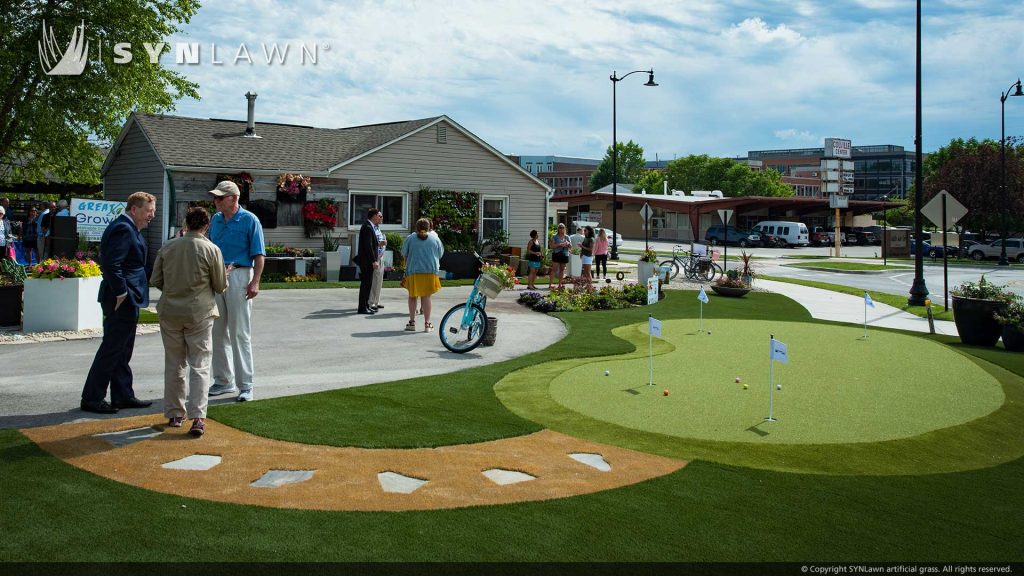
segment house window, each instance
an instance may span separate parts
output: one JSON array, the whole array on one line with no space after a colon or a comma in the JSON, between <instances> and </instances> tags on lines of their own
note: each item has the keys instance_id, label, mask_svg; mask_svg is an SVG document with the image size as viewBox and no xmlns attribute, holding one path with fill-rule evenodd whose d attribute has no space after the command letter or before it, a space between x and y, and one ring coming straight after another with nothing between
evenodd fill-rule
<instances>
[{"instance_id":1,"label":"house window","mask_svg":"<svg viewBox=\"0 0 1024 576\"><path fill-rule=\"evenodd\" d=\"M379 193L351 192L349 206L349 230L357 230L366 220L367 211L371 208L379 208L384 217L380 229L397 230L409 228L408 215L408 193Z\"/></svg>"},{"instance_id":2,"label":"house window","mask_svg":"<svg viewBox=\"0 0 1024 576\"><path fill-rule=\"evenodd\" d=\"M480 228L481 240L487 238L498 230L507 230L508 197L504 196L483 196L481 199L481 224Z\"/></svg>"}]
</instances>

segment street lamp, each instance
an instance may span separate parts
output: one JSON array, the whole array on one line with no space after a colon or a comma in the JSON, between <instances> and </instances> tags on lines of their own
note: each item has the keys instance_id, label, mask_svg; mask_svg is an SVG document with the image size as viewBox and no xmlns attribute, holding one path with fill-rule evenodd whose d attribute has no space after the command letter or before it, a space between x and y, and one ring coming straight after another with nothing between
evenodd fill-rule
<instances>
[{"instance_id":1,"label":"street lamp","mask_svg":"<svg viewBox=\"0 0 1024 576\"><path fill-rule=\"evenodd\" d=\"M658 85L654 80L654 76L653 69L645 71L639 70L628 73L621 77L617 77L615 70L610 77L613 87L613 154L612 158L613 162L613 202L612 213L613 217L612 228L612 244L610 256L610 260L618 260L617 231L617 143L616 120L616 86L618 82L633 74L642 72L649 74L649 80L643 85L653 87Z\"/></svg>"},{"instance_id":2,"label":"street lamp","mask_svg":"<svg viewBox=\"0 0 1024 576\"><path fill-rule=\"evenodd\" d=\"M882 241L883 267L887 267L887 221L886 208L885 204L889 201L888 195L883 195L880 199L882 203L883 236Z\"/></svg>"},{"instance_id":3,"label":"street lamp","mask_svg":"<svg viewBox=\"0 0 1024 576\"><path fill-rule=\"evenodd\" d=\"M1000 257L998 265L1003 266L1009 266L1006 253L1006 247L1008 236L1006 214L1008 210L1008 204L1006 186L1005 130L1005 102L1009 96L1023 96L1021 80L1019 79L1008 88L1006 92L1001 93L1001 147L1002 197L1003 206L1001 212L1001 232L1002 242ZM1011 94L1009 90L1016 88L1015 92Z\"/></svg>"},{"instance_id":4,"label":"street lamp","mask_svg":"<svg viewBox=\"0 0 1024 576\"><path fill-rule=\"evenodd\" d=\"M923 202L923 184L922 119L921 44L921 0L916 1L916 24L915 125L915 178L914 189L915 193L914 230L915 252L914 256L915 264L915 275L912 286L909 292L908 304L916 306L925 306L929 294L923 272L923 252L922 248L923 222L923 216L920 210Z\"/></svg>"}]
</instances>

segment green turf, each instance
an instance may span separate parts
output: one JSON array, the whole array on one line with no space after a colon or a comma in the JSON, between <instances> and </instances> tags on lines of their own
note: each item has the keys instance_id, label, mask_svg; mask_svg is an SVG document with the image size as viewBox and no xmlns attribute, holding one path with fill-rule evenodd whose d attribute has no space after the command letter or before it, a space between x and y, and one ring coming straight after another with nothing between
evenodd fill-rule
<instances>
[{"instance_id":1,"label":"green turf","mask_svg":"<svg viewBox=\"0 0 1024 576\"><path fill-rule=\"evenodd\" d=\"M860 328L803 323L726 320L708 320L711 335L696 331L693 320L673 320L664 322L662 335L675 349L653 357L655 387L648 386L650 360L645 357L592 359L563 373L551 382L549 392L553 400L576 412L625 427L673 436L752 443L838 443L871 442L908 437L967 422L995 411L1005 400L1000 383L978 366L946 347L925 339L888 332L873 332L866 341ZM790 363L774 363L773 381L784 389L769 389L768 338L771 333L789 346ZM776 423L762 423L767 414L770 394ZM735 383L737 377L752 388ZM646 325L631 328L646 330Z\"/></svg>"},{"instance_id":2,"label":"green turf","mask_svg":"<svg viewBox=\"0 0 1024 576\"><path fill-rule=\"evenodd\" d=\"M826 262L804 263L785 264L785 266L813 269L822 269L844 271L874 271L897 270L906 270L908 266L901 266L885 265L857 262L842 262L828 261Z\"/></svg>"},{"instance_id":3,"label":"green turf","mask_svg":"<svg viewBox=\"0 0 1024 576\"><path fill-rule=\"evenodd\" d=\"M863 296L864 290L860 288L809 280L772 276L758 276L766 280L795 284L858 296ZM926 306L913 306L908 303L907 296L903 296L873 291L870 295L874 301L886 304L923 318L927 317ZM953 321L952 310L944 311L939 301L938 305L933 301L932 312L934 320Z\"/></svg>"}]
</instances>

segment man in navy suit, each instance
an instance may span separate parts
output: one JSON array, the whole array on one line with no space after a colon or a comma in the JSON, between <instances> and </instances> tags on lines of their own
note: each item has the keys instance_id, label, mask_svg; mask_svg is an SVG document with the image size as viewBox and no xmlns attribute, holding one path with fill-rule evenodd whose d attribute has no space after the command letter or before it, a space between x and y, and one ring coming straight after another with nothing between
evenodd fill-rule
<instances>
[{"instance_id":1,"label":"man in navy suit","mask_svg":"<svg viewBox=\"0 0 1024 576\"><path fill-rule=\"evenodd\" d=\"M103 277L98 296L104 315L104 335L83 388L81 406L83 411L105 414L116 413L121 408L141 408L150 406L153 402L137 399L133 390L132 372L129 363L132 356L140 308L149 306L147 243L140 231L148 226L155 214L155 196L144 192L136 192L130 196L124 213L108 225L102 236L100 251ZM104 401L109 385L111 402Z\"/></svg>"},{"instance_id":2,"label":"man in navy suit","mask_svg":"<svg viewBox=\"0 0 1024 576\"><path fill-rule=\"evenodd\" d=\"M380 265L378 251L379 243L374 229L382 222L383 218L381 211L376 208L369 208L367 215L367 220L361 227L358 239L358 250L355 260L360 269L360 283L358 307L357 313L371 315L376 313L376 309L370 307L369 303L374 274Z\"/></svg>"}]
</instances>

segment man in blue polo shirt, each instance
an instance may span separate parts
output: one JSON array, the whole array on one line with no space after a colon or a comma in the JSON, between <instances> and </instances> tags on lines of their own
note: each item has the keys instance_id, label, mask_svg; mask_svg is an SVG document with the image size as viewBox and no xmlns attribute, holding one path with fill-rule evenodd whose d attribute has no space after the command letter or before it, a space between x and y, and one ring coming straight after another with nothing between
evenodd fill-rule
<instances>
[{"instance_id":1,"label":"man in blue polo shirt","mask_svg":"<svg viewBox=\"0 0 1024 576\"><path fill-rule=\"evenodd\" d=\"M213 383L209 392L210 396L238 393L237 401L253 401L253 358L251 342L251 326L252 300L259 294L259 286L264 264L265 249L262 227L257 217L239 205L240 191L235 183L223 180L209 193L213 196L217 211L210 222L209 238L221 250L227 273L228 289L215 297L219 315L213 326Z\"/></svg>"}]
</instances>

